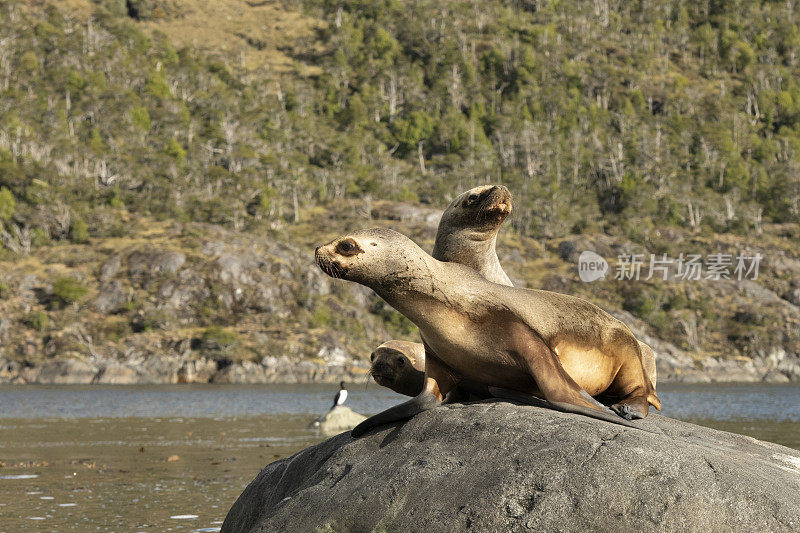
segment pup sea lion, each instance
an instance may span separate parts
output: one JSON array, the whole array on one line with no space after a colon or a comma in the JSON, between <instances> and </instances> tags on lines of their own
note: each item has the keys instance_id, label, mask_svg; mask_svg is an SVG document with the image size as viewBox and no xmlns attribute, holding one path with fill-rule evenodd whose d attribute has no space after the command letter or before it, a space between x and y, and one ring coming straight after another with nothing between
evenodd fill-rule
<instances>
[{"instance_id":1,"label":"pup sea lion","mask_svg":"<svg viewBox=\"0 0 800 533\"><path fill-rule=\"evenodd\" d=\"M394 391L409 396L417 396L421 391L424 384L425 362L425 355L424 344L397 340L390 340L377 347L370 356L371 364L370 374L377 383Z\"/></svg>"},{"instance_id":2,"label":"pup sea lion","mask_svg":"<svg viewBox=\"0 0 800 533\"><path fill-rule=\"evenodd\" d=\"M426 253L410 239L392 230L379 228L353 232L316 249L315 260L322 270L332 277L357 282L370 288L418 326L426 351L425 381L422 392L414 398L368 419L352 431L356 437L378 425L404 419L440 404L446 395L462 381L483 384L492 392L496 388L517 391L526 397L541 396L554 408L630 426L590 396L602 393L619 399L610 409L627 420L646 417L651 404L660 409L660 403L642 364L638 342L625 325L596 306L579 298L546 291L514 288L490 282L471 268L455 263L438 261Z\"/></svg>"}]
</instances>

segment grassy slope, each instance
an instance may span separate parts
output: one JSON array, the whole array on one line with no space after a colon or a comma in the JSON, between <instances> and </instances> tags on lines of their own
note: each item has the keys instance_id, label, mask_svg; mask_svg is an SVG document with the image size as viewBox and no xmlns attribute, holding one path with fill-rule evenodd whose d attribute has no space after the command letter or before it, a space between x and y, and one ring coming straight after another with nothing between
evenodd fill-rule
<instances>
[{"instance_id":1,"label":"grassy slope","mask_svg":"<svg viewBox=\"0 0 800 533\"><path fill-rule=\"evenodd\" d=\"M265 223L244 227L243 241L289 243L293 250L280 257L265 249L262 254L271 261L291 263L293 279L282 279L288 298L285 318L248 306L232 311L219 303L216 284L229 288L213 273L213 257L203 252L204 241L235 238L235 233L159 213L150 216L140 207L87 216L93 233L88 243L45 242L23 257L6 253L0 260L0 314L8 323L1 355L34 364L50 357L87 356L87 334L98 352L111 357L123 357L129 345L163 346L174 339L201 339L218 324L234 335L227 344L195 342L195 356L258 360L265 354L315 357L321 343L341 345L364 357L374 344L391 335L409 335L413 328L372 301L372 314L365 314L363 301L336 283L330 294L308 294L303 272L312 268L308 250L345 230L375 223L389 225L414 235L430 248L431 229L423 224L385 219L367 221L361 200L330 200L315 204L300 195L299 220L294 221L287 188L277 193L286 202L264 215ZM621 283L589 285L578 283L574 266L557 256L558 243L572 236L509 230L502 236L500 251L510 272L528 286L549 288L580 294L611 310L624 308L651 324L648 331L673 342L700 359L708 355L753 357L779 346L798 353L798 324L791 307L773 301L743 296L738 289L728 286L641 283L633 290ZM195 54L226 59L246 79L288 83L320 75L319 63L301 59L318 55L330 45L321 38L330 21L317 19L298 7L224 0L205 10L198 1L165 3L164 13L134 25L157 40L162 33L176 49L186 46ZM614 243L652 252L688 252L762 250L770 258L784 256L797 263L798 224L790 223L779 228L765 224L759 236L718 233L706 227L699 231L677 231L683 243L656 237L657 224L634 244L614 226L607 229ZM189 310L169 309L159 291L169 275L145 286L126 275L124 259L131 251L152 248L181 250L187 257L187 268L202 275L209 292L208 301ZM91 305L102 289L97 272L114 254L123 256L123 267L117 278L129 295L126 305L111 315L98 314ZM768 260L759 283L781 297L794 286L798 271L771 265ZM30 3L25 9L36 16L43 4L53 5L84 25L95 7L81 0ZM76 278L88 291L75 303L54 303L50 295L54 282L63 277ZM643 92L658 93L675 84L675 70L665 69L663 77L653 76L644 81ZM28 302L18 293L25 276L35 275L37 296ZM692 84L693 100L714 96L717 86L709 82ZM390 162L400 174L416 172L414 156ZM125 228L112 236L95 228L112 219ZM699 325L695 339L678 325L689 320ZM476 185L484 174L477 173L459 186ZM214 192L224 198L225 186L240 188L233 181ZM432 207L443 208L447 199L436 198ZM594 239L596 225L582 230ZM680 308L666 305L677 300L685 301ZM314 179L302 183L303 188L314 188ZM754 308L747 310L742 298L748 298ZM645 304L648 300L658 302L655 309ZM757 318L741 318L745 311ZM246 242L236 249L246 250Z\"/></svg>"}]
</instances>

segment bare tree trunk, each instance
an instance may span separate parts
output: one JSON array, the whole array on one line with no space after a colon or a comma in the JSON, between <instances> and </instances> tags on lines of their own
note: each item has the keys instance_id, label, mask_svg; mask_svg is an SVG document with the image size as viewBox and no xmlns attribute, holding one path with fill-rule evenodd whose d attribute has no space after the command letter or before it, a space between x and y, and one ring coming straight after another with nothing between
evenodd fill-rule
<instances>
[{"instance_id":1,"label":"bare tree trunk","mask_svg":"<svg viewBox=\"0 0 800 533\"><path fill-rule=\"evenodd\" d=\"M294 185L292 193L293 207L293 222L296 223L300 221L299 203L298 202L297 187L298 186Z\"/></svg>"},{"instance_id":2,"label":"bare tree trunk","mask_svg":"<svg viewBox=\"0 0 800 533\"><path fill-rule=\"evenodd\" d=\"M393 72L389 79L389 122L393 123L395 117L397 106L397 89L395 75Z\"/></svg>"}]
</instances>

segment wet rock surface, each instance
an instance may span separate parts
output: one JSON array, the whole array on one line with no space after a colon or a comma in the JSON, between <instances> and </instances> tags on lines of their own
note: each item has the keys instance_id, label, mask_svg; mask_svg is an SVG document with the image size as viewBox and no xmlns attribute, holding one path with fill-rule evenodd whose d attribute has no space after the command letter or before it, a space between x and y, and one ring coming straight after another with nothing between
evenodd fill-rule
<instances>
[{"instance_id":1,"label":"wet rock surface","mask_svg":"<svg viewBox=\"0 0 800 533\"><path fill-rule=\"evenodd\" d=\"M233 505L221 531L429 531L432 523L441 531L787 531L796 531L800 525L800 451L655 415L639 423L651 433L574 415L494 401L444 406L421 414L406 423L376 430L355 441L347 432L264 468Z\"/></svg>"}]
</instances>

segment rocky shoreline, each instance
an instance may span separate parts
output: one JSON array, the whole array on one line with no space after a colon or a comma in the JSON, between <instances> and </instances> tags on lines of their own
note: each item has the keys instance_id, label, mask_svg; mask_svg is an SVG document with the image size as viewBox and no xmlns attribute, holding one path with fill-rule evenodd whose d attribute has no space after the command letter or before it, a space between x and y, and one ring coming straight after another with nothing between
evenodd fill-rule
<instances>
[{"instance_id":1,"label":"rocky shoreline","mask_svg":"<svg viewBox=\"0 0 800 533\"><path fill-rule=\"evenodd\" d=\"M202 383L228 384L307 383L330 383L363 381L369 368L368 362L354 359L346 363L333 364L323 361L293 360L288 357L266 357L260 362L249 361L233 363L207 358L186 359L177 355L159 355L140 362L125 362L97 359L56 359L37 366L27 366L0 357L0 384L111 384L116 385ZM702 361L696 361L673 346L646 338L658 351L658 383L800 383L800 360L782 351L777 351L764 358L752 359L733 359L707 358Z\"/></svg>"},{"instance_id":2,"label":"rocky shoreline","mask_svg":"<svg viewBox=\"0 0 800 533\"><path fill-rule=\"evenodd\" d=\"M218 226L172 223L159 226L150 221L141 227L147 238L98 241L88 245L50 246L23 262L0 263L0 383L31 384L294 383L361 381L369 365L367 354L387 338L415 339L413 328L366 287L333 281L312 264L311 246L269 238L257 239ZM800 383L800 332L797 301L792 291L784 291L779 280L800 277L800 260L782 255L763 271L763 282L739 286L730 281L681 288L688 298L704 301L716 310L705 319L687 307L678 315L662 315L676 325L657 328L618 295L613 284L587 286L575 279L575 252L587 249L609 258L629 250L631 244L605 235L544 242L507 236L501 259L518 285L574 294L592 300L628 325L637 337L651 346L657 354L658 382L741 382ZM436 209L388 203L373 211L373 219L400 227L430 248L440 212Z\"/></svg>"},{"instance_id":3,"label":"rocky shoreline","mask_svg":"<svg viewBox=\"0 0 800 533\"><path fill-rule=\"evenodd\" d=\"M304 383L330 383L362 381L369 367L352 364L332 365L311 361L292 362L287 358L269 358L261 363L247 362L227 364L211 359L184 360L173 356L158 356L140 364L111 361L85 361L77 359L54 360L37 367L24 367L13 361L0 360L0 384L107 384L116 385L202 383L229 384Z\"/></svg>"}]
</instances>

